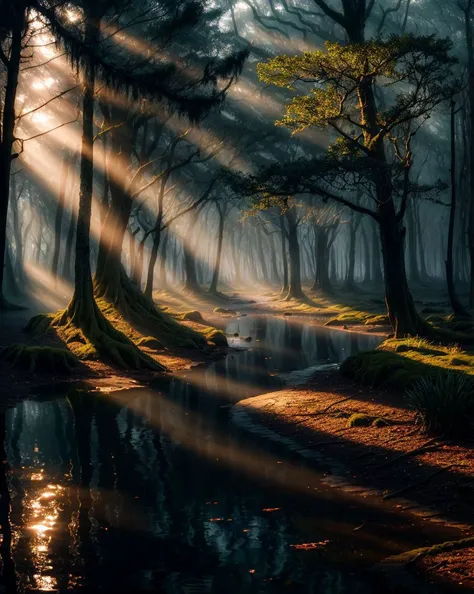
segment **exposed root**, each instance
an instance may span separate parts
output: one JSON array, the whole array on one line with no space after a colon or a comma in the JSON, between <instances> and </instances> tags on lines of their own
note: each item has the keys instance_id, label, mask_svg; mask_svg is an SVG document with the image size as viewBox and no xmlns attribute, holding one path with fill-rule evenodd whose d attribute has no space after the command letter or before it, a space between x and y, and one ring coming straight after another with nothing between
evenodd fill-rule
<instances>
[{"instance_id":1,"label":"exposed root","mask_svg":"<svg viewBox=\"0 0 474 594\"><path fill-rule=\"evenodd\" d=\"M187 327L181 324L165 311L159 308L132 283L122 267L119 286L115 288L112 300L109 291L106 293L97 288L97 294L99 298L98 305L106 314L114 309L133 327L155 338L166 348L206 348L208 345L205 334ZM106 294L110 296L106 299L100 297Z\"/></svg>"},{"instance_id":2,"label":"exposed root","mask_svg":"<svg viewBox=\"0 0 474 594\"><path fill-rule=\"evenodd\" d=\"M57 374L69 374L78 363L78 359L74 354L67 350L58 348L34 346L28 346L21 344L14 344L0 348L0 360L2 364L14 368L25 369L28 373L41 372Z\"/></svg>"},{"instance_id":3,"label":"exposed root","mask_svg":"<svg viewBox=\"0 0 474 594\"><path fill-rule=\"evenodd\" d=\"M80 359L97 359L106 360L124 369L144 369L156 371L166 370L162 365L144 353L129 339L121 332L114 328L102 314L95 303L89 305L87 313L83 309L80 304L76 305L73 299L66 310L50 315L38 315L32 318L25 329L36 334L43 333L53 330L61 337L75 355Z\"/></svg>"}]
</instances>

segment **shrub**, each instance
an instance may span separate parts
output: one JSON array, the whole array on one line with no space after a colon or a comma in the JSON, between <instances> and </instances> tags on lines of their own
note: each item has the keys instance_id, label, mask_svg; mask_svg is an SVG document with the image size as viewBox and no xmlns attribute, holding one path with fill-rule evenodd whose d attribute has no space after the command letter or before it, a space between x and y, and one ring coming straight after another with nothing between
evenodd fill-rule
<instances>
[{"instance_id":1,"label":"shrub","mask_svg":"<svg viewBox=\"0 0 474 594\"><path fill-rule=\"evenodd\" d=\"M407 400L409 405L415 412L417 421L427 433L448 438L465 436L473 429L474 399L474 384L471 378L464 374L450 372L438 374L420 379L407 393Z\"/></svg>"}]
</instances>

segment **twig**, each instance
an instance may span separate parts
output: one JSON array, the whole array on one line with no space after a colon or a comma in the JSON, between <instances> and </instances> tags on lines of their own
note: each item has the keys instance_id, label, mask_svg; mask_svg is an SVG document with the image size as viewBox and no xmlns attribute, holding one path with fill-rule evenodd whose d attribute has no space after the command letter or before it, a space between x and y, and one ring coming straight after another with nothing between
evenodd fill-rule
<instances>
[{"instance_id":1,"label":"twig","mask_svg":"<svg viewBox=\"0 0 474 594\"><path fill-rule=\"evenodd\" d=\"M313 413L309 413L304 415L295 415L298 416L304 416L305 418L309 417L318 416L324 414L334 406L335 406L346 401L353 399L352 395L351 397L347 397L343 399L337 401L333 403L324 409ZM298 422L302 422L304 421L300 421Z\"/></svg>"},{"instance_id":2,"label":"twig","mask_svg":"<svg viewBox=\"0 0 474 594\"><path fill-rule=\"evenodd\" d=\"M395 441L391 438L388 439L369 447L370 449L354 456L349 460L357 460L374 453L374 449L379 448L389 443L393 444L398 443L403 440L419 432L419 429L414 429L416 430L410 432Z\"/></svg>"},{"instance_id":3,"label":"twig","mask_svg":"<svg viewBox=\"0 0 474 594\"><path fill-rule=\"evenodd\" d=\"M420 479L404 487L397 490L391 492L383 496L383 500L387 500L400 495L404 493L422 485L427 482L432 478L451 468L453 465L451 464L439 469Z\"/></svg>"},{"instance_id":4,"label":"twig","mask_svg":"<svg viewBox=\"0 0 474 594\"><path fill-rule=\"evenodd\" d=\"M418 453L438 441L438 438L432 438L420 446L411 450L402 453L388 461L374 468L378 470L383 469L389 466L393 463L397 462L402 459ZM440 443L435 445L441 445Z\"/></svg>"}]
</instances>

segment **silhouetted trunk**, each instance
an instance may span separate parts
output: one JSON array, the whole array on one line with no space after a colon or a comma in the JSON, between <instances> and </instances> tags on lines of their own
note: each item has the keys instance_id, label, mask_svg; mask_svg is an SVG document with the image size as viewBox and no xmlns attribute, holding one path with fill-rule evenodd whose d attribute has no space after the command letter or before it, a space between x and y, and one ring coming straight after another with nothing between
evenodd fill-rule
<instances>
[{"instance_id":1,"label":"silhouetted trunk","mask_svg":"<svg viewBox=\"0 0 474 594\"><path fill-rule=\"evenodd\" d=\"M288 235L288 242L289 260L290 264L289 269L289 285L288 292L286 296L287 299L302 299L304 296L301 286L301 273L300 250L298 238L298 225L294 209L290 208L286 211L285 215L288 225L289 232Z\"/></svg>"},{"instance_id":2,"label":"silhouetted trunk","mask_svg":"<svg viewBox=\"0 0 474 594\"><path fill-rule=\"evenodd\" d=\"M71 214L66 241L62 276L70 281L73 277L73 275L75 256L73 252L73 249L75 234L77 223L77 218L73 208L71 206ZM71 195L71 200L75 200L74 199Z\"/></svg>"},{"instance_id":3,"label":"silhouetted trunk","mask_svg":"<svg viewBox=\"0 0 474 594\"><path fill-rule=\"evenodd\" d=\"M446 273L448 293L452 309L455 315L459 317L469 317L468 313L460 302L456 294L454 282L453 265L453 255L454 229L456 217L456 146L455 123L455 104L453 100L451 103L451 116L450 120L451 126L451 169L450 173L451 187L451 198L447 246L446 267Z\"/></svg>"},{"instance_id":4,"label":"silhouetted trunk","mask_svg":"<svg viewBox=\"0 0 474 594\"><path fill-rule=\"evenodd\" d=\"M191 220L187 230L187 239L184 243L183 248L184 253L183 261L185 281L184 285L184 289L188 291L199 291L200 288L197 277L195 252L197 244L196 232L196 227L200 214L199 210L195 210L190 213Z\"/></svg>"},{"instance_id":5,"label":"silhouetted trunk","mask_svg":"<svg viewBox=\"0 0 474 594\"><path fill-rule=\"evenodd\" d=\"M379 236L377 232L377 227L374 223L372 226L371 242L372 244L371 250L372 258L371 266L372 264L371 274L371 278L373 284L378 286L382 284L383 277L382 277L381 254L381 249Z\"/></svg>"},{"instance_id":6,"label":"silhouetted trunk","mask_svg":"<svg viewBox=\"0 0 474 594\"><path fill-rule=\"evenodd\" d=\"M258 227L255 229L256 237L256 241L258 258L262 272L263 282L268 285L269 281L267 268L266 261L266 257L263 249L262 236L262 231Z\"/></svg>"},{"instance_id":7,"label":"silhouetted trunk","mask_svg":"<svg viewBox=\"0 0 474 594\"><path fill-rule=\"evenodd\" d=\"M52 263L52 274L55 279L58 274L58 270L62 237L62 224L64 212L65 200L67 183L72 160L71 154L64 157L62 162L59 180L58 198L54 228L54 247Z\"/></svg>"},{"instance_id":8,"label":"silhouetted trunk","mask_svg":"<svg viewBox=\"0 0 474 594\"><path fill-rule=\"evenodd\" d=\"M0 309L7 305L4 300L3 291L7 228L7 219L9 203L10 180L12 157L12 150L15 139L15 106L21 60L22 42L22 36L26 23L26 11L24 2L21 0L12 4L10 8L9 21L11 32L10 53L5 75L5 87L0 130L1 134L0 151Z\"/></svg>"},{"instance_id":9,"label":"silhouetted trunk","mask_svg":"<svg viewBox=\"0 0 474 594\"><path fill-rule=\"evenodd\" d=\"M234 229L231 235L231 255L235 273L234 276L233 282L235 286L239 286L242 284L241 271L240 251L237 240L237 231Z\"/></svg>"},{"instance_id":10,"label":"silhouetted trunk","mask_svg":"<svg viewBox=\"0 0 474 594\"><path fill-rule=\"evenodd\" d=\"M371 277L371 265L370 250L368 234L365 225L362 225L361 230L363 246L364 256L364 283L370 283Z\"/></svg>"},{"instance_id":11,"label":"silhouetted trunk","mask_svg":"<svg viewBox=\"0 0 474 594\"><path fill-rule=\"evenodd\" d=\"M96 74L94 65L89 64L85 69L82 108L83 119L82 124L81 156L80 165L80 190L76 234L74 274L74 293L71 302L68 307L68 314L74 324L83 330L86 335L97 330L97 320L99 313L94 298L90 259L90 231L92 208L93 186L93 172L94 106L95 78ZM90 47L96 47L100 38L100 18L90 17L86 23L85 32L85 43Z\"/></svg>"},{"instance_id":12,"label":"silhouetted trunk","mask_svg":"<svg viewBox=\"0 0 474 594\"><path fill-rule=\"evenodd\" d=\"M351 220L349 226L349 240L348 261L348 265L346 274L345 285L346 290L353 290L355 287L355 272L356 250L357 233L361 220L361 216L353 211L351 214Z\"/></svg>"},{"instance_id":13,"label":"silhouetted trunk","mask_svg":"<svg viewBox=\"0 0 474 594\"><path fill-rule=\"evenodd\" d=\"M279 219L282 257L283 279L281 293L282 295L286 295L288 292L289 284L288 263L288 259L286 247L286 235L284 215L280 215Z\"/></svg>"},{"instance_id":14,"label":"silhouetted trunk","mask_svg":"<svg viewBox=\"0 0 474 594\"><path fill-rule=\"evenodd\" d=\"M469 213L468 240L470 259L469 292L469 307L474 309L474 41L473 36L472 13L474 4L473 0L467 0L463 7L459 2L459 7L463 10L467 53L467 76L468 80L467 89L469 107L468 130L468 146L469 162L468 172L469 184Z\"/></svg>"},{"instance_id":15,"label":"silhouetted trunk","mask_svg":"<svg viewBox=\"0 0 474 594\"><path fill-rule=\"evenodd\" d=\"M158 285L160 289L164 289L167 284L166 272L167 256L167 251L170 234L170 230L168 228L166 233L165 233L162 245L160 257L160 265L159 272Z\"/></svg>"},{"instance_id":16,"label":"silhouetted trunk","mask_svg":"<svg viewBox=\"0 0 474 594\"><path fill-rule=\"evenodd\" d=\"M281 282L277 264L277 256L275 240L274 232L269 232L268 238L270 249L271 276L271 281L272 285L278 286Z\"/></svg>"},{"instance_id":17,"label":"silhouetted trunk","mask_svg":"<svg viewBox=\"0 0 474 594\"><path fill-rule=\"evenodd\" d=\"M392 204L387 202L385 212L381 212L379 225L384 267L385 296L388 314L392 327L397 338L408 336L427 334L428 326L416 310L413 298L409 290L406 274L403 233Z\"/></svg>"},{"instance_id":18,"label":"silhouetted trunk","mask_svg":"<svg viewBox=\"0 0 474 594\"><path fill-rule=\"evenodd\" d=\"M411 200L407 206L406 216L407 224L407 231L408 247L407 251L408 259L408 264L410 279L413 283L420 283L420 274L417 259L417 251L418 244L417 231L415 221L415 215L413 211L413 205Z\"/></svg>"},{"instance_id":19,"label":"silhouetted trunk","mask_svg":"<svg viewBox=\"0 0 474 594\"><path fill-rule=\"evenodd\" d=\"M329 273L330 261L330 250L327 231L322 227L315 226L315 262L316 268L315 279L313 284L311 290L315 291L320 290L326 293L332 292L332 286Z\"/></svg>"},{"instance_id":20,"label":"silhouetted trunk","mask_svg":"<svg viewBox=\"0 0 474 594\"><path fill-rule=\"evenodd\" d=\"M218 229L217 242L216 257L212 280L210 285L209 292L215 294L217 293L218 282L219 278L222 255L222 251L224 231L224 226L225 220L224 213L222 209L218 203L216 203L216 207L218 214L218 223L219 221Z\"/></svg>"}]
</instances>

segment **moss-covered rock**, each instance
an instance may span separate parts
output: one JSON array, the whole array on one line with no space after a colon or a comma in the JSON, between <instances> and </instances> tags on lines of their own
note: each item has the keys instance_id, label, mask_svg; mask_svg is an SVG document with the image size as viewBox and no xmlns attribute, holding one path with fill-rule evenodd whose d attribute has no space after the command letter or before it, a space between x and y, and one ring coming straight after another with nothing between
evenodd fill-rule
<instances>
[{"instance_id":1,"label":"moss-covered rock","mask_svg":"<svg viewBox=\"0 0 474 594\"><path fill-rule=\"evenodd\" d=\"M77 357L68 350L46 346L28 346L21 344L14 344L8 346L0 347L0 365L18 369L22 369L30 373L40 372L58 374L69 374L78 363Z\"/></svg>"},{"instance_id":2,"label":"moss-covered rock","mask_svg":"<svg viewBox=\"0 0 474 594\"><path fill-rule=\"evenodd\" d=\"M217 347L227 347L228 343L227 339L225 335L222 331L213 328L206 334L206 338L209 343Z\"/></svg>"},{"instance_id":3,"label":"moss-covered rock","mask_svg":"<svg viewBox=\"0 0 474 594\"><path fill-rule=\"evenodd\" d=\"M194 310L183 313L181 319L184 321L192 321L201 323L204 322L203 316L200 312L196 310Z\"/></svg>"},{"instance_id":4,"label":"moss-covered rock","mask_svg":"<svg viewBox=\"0 0 474 594\"><path fill-rule=\"evenodd\" d=\"M350 427L366 427L371 425L373 419L366 414L358 413L354 413L348 418L347 425Z\"/></svg>"},{"instance_id":5,"label":"moss-covered rock","mask_svg":"<svg viewBox=\"0 0 474 594\"><path fill-rule=\"evenodd\" d=\"M382 417L377 417L379 418L375 418L372 422L372 426L379 428L382 428L390 425L390 422Z\"/></svg>"},{"instance_id":6,"label":"moss-covered rock","mask_svg":"<svg viewBox=\"0 0 474 594\"><path fill-rule=\"evenodd\" d=\"M217 307L213 309L214 313L224 314L229 315L234 313L233 311L222 307Z\"/></svg>"}]
</instances>

